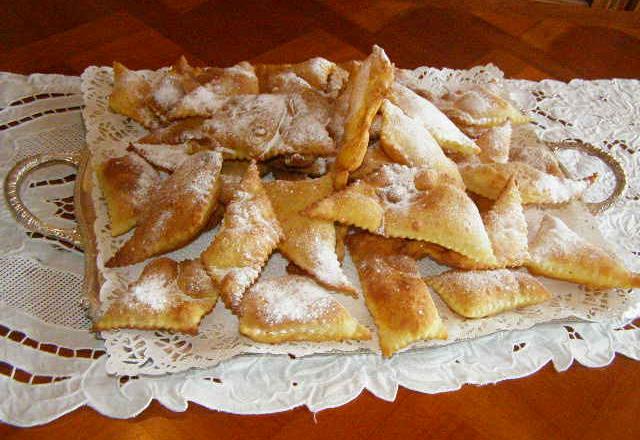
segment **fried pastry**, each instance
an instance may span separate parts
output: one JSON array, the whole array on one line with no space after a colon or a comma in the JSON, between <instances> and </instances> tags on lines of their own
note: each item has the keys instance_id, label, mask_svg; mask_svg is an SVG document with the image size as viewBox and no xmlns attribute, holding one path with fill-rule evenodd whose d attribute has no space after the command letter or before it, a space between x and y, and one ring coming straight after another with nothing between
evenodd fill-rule
<instances>
[{"instance_id":1,"label":"fried pastry","mask_svg":"<svg viewBox=\"0 0 640 440\"><path fill-rule=\"evenodd\" d=\"M277 180L265 183L265 188L284 234L278 248L286 258L314 277L319 283L328 288L339 291L352 296L357 296L356 290L349 281L341 269L336 252L336 231L332 221L312 218L302 215L301 211L313 203L331 194L333 190L332 176L327 176L312 180L288 181Z\"/></svg>"},{"instance_id":2,"label":"fried pastry","mask_svg":"<svg viewBox=\"0 0 640 440\"><path fill-rule=\"evenodd\" d=\"M125 290L114 292L114 297L106 310L95 322L93 327L94 331L102 331L123 328L130 328L150 330L165 330L196 334L199 323L204 316L212 310L216 301L213 297L193 297L183 290L178 280L180 271L176 262L168 258L159 258L146 265L137 281Z\"/></svg>"},{"instance_id":3,"label":"fried pastry","mask_svg":"<svg viewBox=\"0 0 640 440\"><path fill-rule=\"evenodd\" d=\"M348 245L362 285L367 307L371 313L378 329L379 343L384 357L390 357L397 351L419 340L432 339L447 339L447 331L439 315L427 286L421 278L416 261L408 256L389 252L387 242L392 240L366 233L356 233L348 237Z\"/></svg>"},{"instance_id":4,"label":"fried pastry","mask_svg":"<svg viewBox=\"0 0 640 440\"><path fill-rule=\"evenodd\" d=\"M148 144L135 142L130 144L129 150L134 151L145 159L145 160L156 168L169 173L173 172L179 167L182 162L188 158L192 150L189 144L185 143L172 145L173 144Z\"/></svg>"},{"instance_id":5,"label":"fried pastry","mask_svg":"<svg viewBox=\"0 0 640 440\"><path fill-rule=\"evenodd\" d=\"M460 167L460 171L467 189L472 192L491 199L496 199L505 187L509 179L513 176L517 180L523 204L560 204L579 198L595 179L596 175L580 180L575 180L563 177L559 177L548 174L521 162L508 162L506 163L498 163L467 165Z\"/></svg>"},{"instance_id":6,"label":"fried pastry","mask_svg":"<svg viewBox=\"0 0 640 440\"><path fill-rule=\"evenodd\" d=\"M238 189L227 206L221 228L209 246L201 256L201 260L219 290L225 305L235 313L240 312L240 304L245 291L258 277L262 268L282 238L283 234L260 178L256 164L251 163Z\"/></svg>"},{"instance_id":7,"label":"fried pastry","mask_svg":"<svg viewBox=\"0 0 640 440\"><path fill-rule=\"evenodd\" d=\"M551 294L537 279L526 273L504 269L483 271L450 271L426 279L427 283L434 289L453 311L466 318L481 318L522 307L538 304L551 299Z\"/></svg>"},{"instance_id":8,"label":"fried pastry","mask_svg":"<svg viewBox=\"0 0 640 440\"><path fill-rule=\"evenodd\" d=\"M110 220L111 235L115 237L125 233L134 227L138 221L148 198L160 184L160 176L156 170L143 159L135 153L128 153L123 156L109 159L100 165L97 170L97 176L101 189L106 201Z\"/></svg>"},{"instance_id":9,"label":"fried pastry","mask_svg":"<svg viewBox=\"0 0 640 440\"><path fill-rule=\"evenodd\" d=\"M488 163L505 163L509 161L509 152L511 143L512 129L510 120L500 125L488 128L478 138L476 142L481 151L478 156L481 162Z\"/></svg>"},{"instance_id":10,"label":"fried pastry","mask_svg":"<svg viewBox=\"0 0 640 440\"><path fill-rule=\"evenodd\" d=\"M177 284L182 292L193 298L207 298L211 299L215 302L218 298L219 292L206 270L200 259L185 260L178 263L178 274L176 280Z\"/></svg>"},{"instance_id":11,"label":"fried pastry","mask_svg":"<svg viewBox=\"0 0 640 440\"><path fill-rule=\"evenodd\" d=\"M389 99L397 106L408 116L414 119L424 126L436 140L441 147L449 152L467 155L477 154L480 150L478 146L467 136L443 113L431 102L396 81L392 87Z\"/></svg>"},{"instance_id":12,"label":"fried pastry","mask_svg":"<svg viewBox=\"0 0 640 440\"><path fill-rule=\"evenodd\" d=\"M378 140L369 146L361 165L354 171L350 175L350 179L355 180L360 179L376 171L386 164L396 163L385 153Z\"/></svg>"},{"instance_id":13,"label":"fried pastry","mask_svg":"<svg viewBox=\"0 0 640 440\"><path fill-rule=\"evenodd\" d=\"M109 107L115 112L131 118L132 119L145 127L150 128L156 127L159 122L154 113L148 108L146 104L151 92L151 85L140 73L130 70L118 62L114 62L113 66L114 78L114 85L109 100Z\"/></svg>"},{"instance_id":14,"label":"fried pastry","mask_svg":"<svg viewBox=\"0 0 640 440\"><path fill-rule=\"evenodd\" d=\"M297 153L305 155L329 155L334 153L335 146L326 129L326 121L319 121L300 95L263 94L238 96L232 98L211 118L204 123L204 131L215 147L234 150L238 158L249 158L264 160L280 155Z\"/></svg>"},{"instance_id":15,"label":"fried pastry","mask_svg":"<svg viewBox=\"0 0 640 440\"><path fill-rule=\"evenodd\" d=\"M565 177L557 157L543 142L539 141L534 133L531 133L524 141L512 142L509 151L509 157L508 161L513 162L519 162L524 163L545 173L558 177Z\"/></svg>"},{"instance_id":16,"label":"fried pastry","mask_svg":"<svg viewBox=\"0 0 640 440\"><path fill-rule=\"evenodd\" d=\"M509 267L521 267L528 258L527 225L519 193L515 179L512 178L502 193L487 212L482 213L482 219L491 242L496 261L489 264L476 261L459 253L431 243L416 241L410 241L405 244L403 252L419 259L428 256L439 263L456 268L473 270L502 268Z\"/></svg>"},{"instance_id":17,"label":"fried pastry","mask_svg":"<svg viewBox=\"0 0 640 440\"><path fill-rule=\"evenodd\" d=\"M548 277L580 284L595 290L601 290L613 288L640 288L640 275L627 270L623 264L603 249L589 242L574 232L560 219L547 213L542 219L539 229L529 246L530 258L526 264L527 269L532 273Z\"/></svg>"},{"instance_id":18,"label":"fried pastry","mask_svg":"<svg viewBox=\"0 0 640 440\"><path fill-rule=\"evenodd\" d=\"M455 92L444 97L443 107L446 114L456 121L464 125L487 127L500 125L509 120L513 124L523 124L529 122L529 118L523 114L508 101L502 97L497 95L486 88L480 86L476 86L469 89Z\"/></svg>"},{"instance_id":19,"label":"fried pastry","mask_svg":"<svg viewBox=\"0 0 640 440\"><path fill-rule=\"evenodd\" d=\"M330 75L336 66L333 62L321 57L316 57L297 64L258 64L255 66L256 74L260 83L260 90L270 92L273 86L272 83L273 78L278 76L283 73L292 73L304 80L313 87L319 90L324 90L328 84Z\"/></svg>"},{"instance_id":20,"label":"fried pastry","mask_svg":"<svg viewBox=\"0 0 640 440\"><path fill-rule=\"evenodd\" d=\"M435 243L456 251L477 261L486 264L495 264L495 260L487 234L476 206L460 188L446 183L433 184L432 170L422 168L413 168L396 164L382 166L380 170L315 203L305 210L305 214L314 217L360 227L374 233L390 237L411 238Z\"/></svg>"},{"instance_id":21,"label":"fried pastry","mask_svg":"<svg viewBox=\"0 0 640 440\"><path fill-rule=\"evenodd\" d=\"M200 86L195 76L195 69L190 66L183 56L173 66L163 71L158 71L156 76L150 85L150 92L146 102L149 108L156 114L159 119L166 120L169 112L180 102L185 95Z\"/></svg>"},{"instance_id":22,"label":"fried pastry","mask_svg":"<svg viewBox=\"0 0 640 440\"><path fill-rule=\"evenodd\" d=\"M220 109L229 97L236 95L255 94L259 93L258 82L253 66L245 61L228 68L208 68L200 77L206 76L207 81L197 86L180 98L167 112L168 119L181 119L189 117L204 117L213 115L216 110Z\"/></svg>"},{"instance_id":23,"label":"fried pastry","mask_svg":"<svg viewBox=\"0 0 640 440\"><path fill-rule=\"evenodd\" d=\"M105 265L107 267L116 267L134 264L156 255L180 248L196 237L207 225L217 205L220 185L218 178L222 164L221 155L215 152L201 152L192 156L186 161L168 178L164 180L158 191L152 195L134 233Z\"/></svg>"},{"instance_id":24,"label":"fried pastry","mask_svg":"<svg viewBox=\"0 0 640 440\"><path fill-rule=\"evenodd\" d=\"M436 141L429 132L420 122L405 115L401 109L385 99L381 107L382 117L382 124L380 138L380 144L387 155L395 162L405 165L416 167L426 167L438 173L439 179L453 185L464 189L464 185L456 164L446 156Z\"/></svg>"},{"instance_id":25,"label":"fried pastry","mask_svg":"<svg viewBox=\"0 0 640 440\"><path fill-rule=\"evenodd\" d=\"M343 129L338 142L339 146L335 164L335 185L337 189L343 188L347 183L349 173L355 170L361 165L368 146L370 125L393 81L393 66L384 52L380 47L374 46L372 52L351 77L343 93L346 111L343 121Z\"/></svg>"},{"instance_id":26,"label":"fried pastry","mask_svg":"<svg viewBox=\"0 0 640 440\"><path fill-rule=\"evenodd\" d=\"M315 342L352 340L351 339L367 340L371 338L370 331L356 321L342 305L334 299L330 293L307 277L296 275L288 275L277 278L261 281L248 290L242 302L240 320L240 333L258 342L277 343L296 341L310 341Z\"/></svg>"}]
</instances>

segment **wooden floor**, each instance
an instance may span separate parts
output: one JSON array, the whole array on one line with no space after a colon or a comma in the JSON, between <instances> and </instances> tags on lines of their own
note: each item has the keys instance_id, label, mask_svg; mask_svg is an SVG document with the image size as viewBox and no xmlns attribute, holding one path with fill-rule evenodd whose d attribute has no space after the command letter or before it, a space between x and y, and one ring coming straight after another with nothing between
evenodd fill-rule
<instances>
[{"instance_id":1,"label":"wooden floor","mask_svg":"<svg viewBox=\"0 0 640 440\"><path fill-rule=\"evenodd\" d=\"M640 14L591 9L585 6L552 4L519 0L391 1L338 0L242 1L170 0L0 1L0 70L28 73L41 72L79 74L90 64L110 64L115 59L135 68L154 68L169 64L183 53L196 64L229 65L245 59L264 62L292 62L319 55L338 61L365 56L374 43L381 45L400 68L427 65L463 68L493 61L511 77L536 80L547 78L566 80L573 78L640 77ZM184 414L171 413L156 403L136 420L116 421L105 418L86 407L40 429L20 430L0 425L0 439L88 438L93 439L196 439L229 438L303 439L364 438L573 439L640 438L640 363L618 356L612 365L601 370L574 366L566 373L558 373L550 366L530 377L483 387L467 386L456 392L436 395L425 395L402 389L395 403L384 402L367 393L348 405L317 414L317 425L312 414L302 408L280 414L250 417L212 412L194 405Z\"/></svg>"},{"instance_id":2,"label":"wooden floor","mask_svg":"<svg viewBox=\"0 0 640 440\"><path fill-rule=\"evenodd\" d=\"M584 6L508 0L468 0L444 1L372 0L278 1L260 0L238 1L170 0L107 0L65 1L1 0L3 15L0 33L0 69L28 73L35 71L78 74L89 64L110 64L115 58L135 68L164 66L183 53L196 62L226 66L244 59L268 62L296 61L319 54L338 61L363 56L375 42L383 47L400 67L426 65L465 68L479 63L494 62L510 76L531 79L553 78L567 80L571 78L640 77L640 14L592 9Z\"/></svg>"}]
</instances>

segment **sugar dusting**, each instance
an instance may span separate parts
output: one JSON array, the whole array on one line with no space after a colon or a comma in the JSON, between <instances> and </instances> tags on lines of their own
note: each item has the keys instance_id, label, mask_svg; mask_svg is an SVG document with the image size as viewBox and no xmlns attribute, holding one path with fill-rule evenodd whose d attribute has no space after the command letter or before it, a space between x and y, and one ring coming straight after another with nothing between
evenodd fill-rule
<instances>
[{"instance_id":1,"label":"sugar dusting","mask_svg":"<svg viewBox=\"0 0 640 440\"><path fill-rule=\"evenodd\" d=\"M376 174L375 178L380 180L383 185L375 190L386 206L390 205L397 208L408 206L418 193L414 180L418 170L417 168L411 168L403 165L395 164L386 164Z\"/></svg>"},{"instance_id":2,"label":"sugar dusting","mask_svg":"<svg viewBox=\"0 0 640 440\"><path fill-rule=\"evenodd\" d=\"M300 276L286 276L279 278L261 281L252 287L248 294L258 299L262 316L266 323L274 325L290 322L310 322L324 317L339 306L327 291L308 278Z\"/></svg>"},{"instance_id":3,"label":"sugar dusting","mask_svg":"<svg viewBox=\"0 0 640 440\"><path fill-rule=\"evenodd\" d=\"M548 214L546 214L543 218L536 236L530 246L529 251L533 260L538 261L543 261L549 256L557 256L573 254L582 248L589 245L589 243L573 231L559 218Z\"/></svg>"},{"instance_id":4,"label":"sugar dusting","mask_svg":"<svg viewBox=\"0 0 640 440\"><path fill-rule=\"evenodd\" d=\"M166 170L173 171L179 167L181 163L189 157L186 145L158 144L153 144L133 143L133 148L149 162L155 166L162 168Z\"/></svg>"},{"instance_id":5,"label":"sugar dusting","mask_svg":"<svg viewBox=\"0 0 640 440\"><path fill-rule=\"evenodd\" d=\"M175 287L175 283L169 283L165 276L158 275L153 275L135 284L131 291L132 300L141 305L146 306L157 312L164 310L171 303L171 286Z\"/></svg>"},{"instance_id":6,"label":"sugar dusting","mask_svg":"<svg viewBox=\"0 0 640 440\"><path fill-rule=\"evenodd\" d=\"M532 182L535 189L549 198L549 202L554 203L562 203L568 201L584 192L587 188L589 184L588 181L582 180L580 181L558 177L546 173L540 172L538 178Z\"/></svg>"},{"instance_id":7,"label":"sugar dusting","mask_svg":"<svg viewBox=\"0 0 640 440\"><path fill-rule=\"evenodd\" d=\"M497 289L510 291L514 292L519 290L518 273L505 269L498 269L496 270L470 271L453 271L447 272L439 276L440 282L446 285L452 283L461 288L465 294L491 293Z\"/></svg>"},{"instance_id":8,"label":"sugar dusting","mask_svg":"<svg viewBox=\"0 0 640 440\"><path fill-rule=\"evenodd\" d=\"M313 237L311 244L311 252L314 257L314 275L321 281L333 286L350 285L350 283L343 271L339 262L333 245L322 240L317 237Z\"/></svg>"}]
</instances>

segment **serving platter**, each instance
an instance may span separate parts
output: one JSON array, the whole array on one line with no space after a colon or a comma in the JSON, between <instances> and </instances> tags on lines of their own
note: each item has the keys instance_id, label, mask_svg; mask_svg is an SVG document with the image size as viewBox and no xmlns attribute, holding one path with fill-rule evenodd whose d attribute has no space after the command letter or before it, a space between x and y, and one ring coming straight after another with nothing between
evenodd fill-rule
<instances>
[{"instance_id":1,"label":"serving platter","mask_svg":"<svg viewBox=\"0 0 640 440\"><path fill-rule=\"evenodd\" d=\"M85 93L85 123L88 129L88 145L78 157L64 154L30 158L18 164L8 176L5 191L9 202L20 222L28 229L67 240L85 250L85 292L90 306L89 313L94 316L101 304L101 291L105 281L98 264L99 246L96 230L96 221L104 219L104 207L95 192L93 165L97 146L105 140L92 143L92 137L97 139L97 126L104 121L106 108L104 100L109 90L110 68L95 68L85 73L86 90L92 90L90 94ZM144 372L154 374L180 370L191 367L206 367L239 353L290 353L300 355L369 350L376 351L376 343L362 344L352 343L339 346L328 344L289 344L282 346L249 343L246 338L232 337L237 331L232 318L220 305L206 321L202 330L203 336L191 337L163 332L122 331L106 333L107 346L114 354L123 347L135 344L144 347L142 356L132 355L128 366L122 362L114 363L112 371L120 373L138 371L141 365L148 364ZM19 200L19 185L22 177L30 170L50 162L61 161L77 163L79 170L75 194L78 228L73 231L63 231L44 225L32 216ZM624 191L626 180L623 169L617 161L601 150L583 142L573 140L568 142L548 144L553 151L567 147L598 157L611 169L616 180L614 191L607 199L596 204L577 203L559 210L558 214L569 220L575 216L588 225L582 229L591 229L597 239L595 221L591 214L601 212L617 200ZM507 321L486 321L469 333L462 332L445 343L502 330L529 327L533 323L559 319L557 315L548 315L548 319L541 319L545 312L537 310L514 313ZM118 116L109 115L110 120L119 125L119 133L131 133L130 122ZM360 317L367 313L362 304L351 304L348 299L342 302L353 312L359 306L361 311L353 313ZM267 271L267 276L282 269L282 260L272 265L272 272ZM548 282L552 287L563 289L566 283ZM439 342L419 343L416 348L421 349ZM439 270L427 261L424 270ZM347 270L355 281L354 272L347 261ZM215 339L222 340L225 344L219 345L210 343ZM117 141L126 144L129 140L125 137ZM441 312L447 309L440 303L438 308ZM579 292L573 296L581 294L590 299L589 294ZM576 313L582 319L590 319L583 314ZM563 313L562 318L570 317L572 313Z\"/></svg>"}]
</instances>

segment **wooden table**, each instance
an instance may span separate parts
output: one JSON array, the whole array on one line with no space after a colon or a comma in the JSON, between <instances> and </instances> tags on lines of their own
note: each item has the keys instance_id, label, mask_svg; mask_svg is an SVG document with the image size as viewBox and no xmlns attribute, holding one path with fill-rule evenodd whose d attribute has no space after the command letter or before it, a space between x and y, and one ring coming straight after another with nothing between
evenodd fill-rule
<instances>
[{"instance_id":1,"label":"wooden table","mask_svg":"<svg viewBox=\"0 0 640 440\"><path fill-rule=\"evenodd\" d=\"M13 1L0 0L3 13L0 35L0 69L22 73L43 72L80 74L87 65L111 63L115 59L133 68L156 68L170 63L183 53L196 64L227 65L244 59L263 62L292 62L319 55L338 61L365 56L373 43L380 44L399 67L426 65L465 68L493 61L511 77L536 80L581 78L640 77L640 14L522 1L477 0L463 1L343 1L205 1L201 0ZM483 387L466 386L458 392L427 396L402 389L394 403L382 402L368 393L340 408L320 412L315 419L305 408L268 416L238 416L212 412L194 405L185 413L173 413L155 403L136 420L118 421L105 418L90 409L81 409L46 426L27 430L0 426L1 439L35 438L202 439L221 438L338 438L347 434L360 438L387 438L398 437L506 439L594 438L638 438L640 434L640 364L620 356L606 369L588 369L578 365L562 374L547 366L531 377Z\"/></svg>"}]
</instances>

